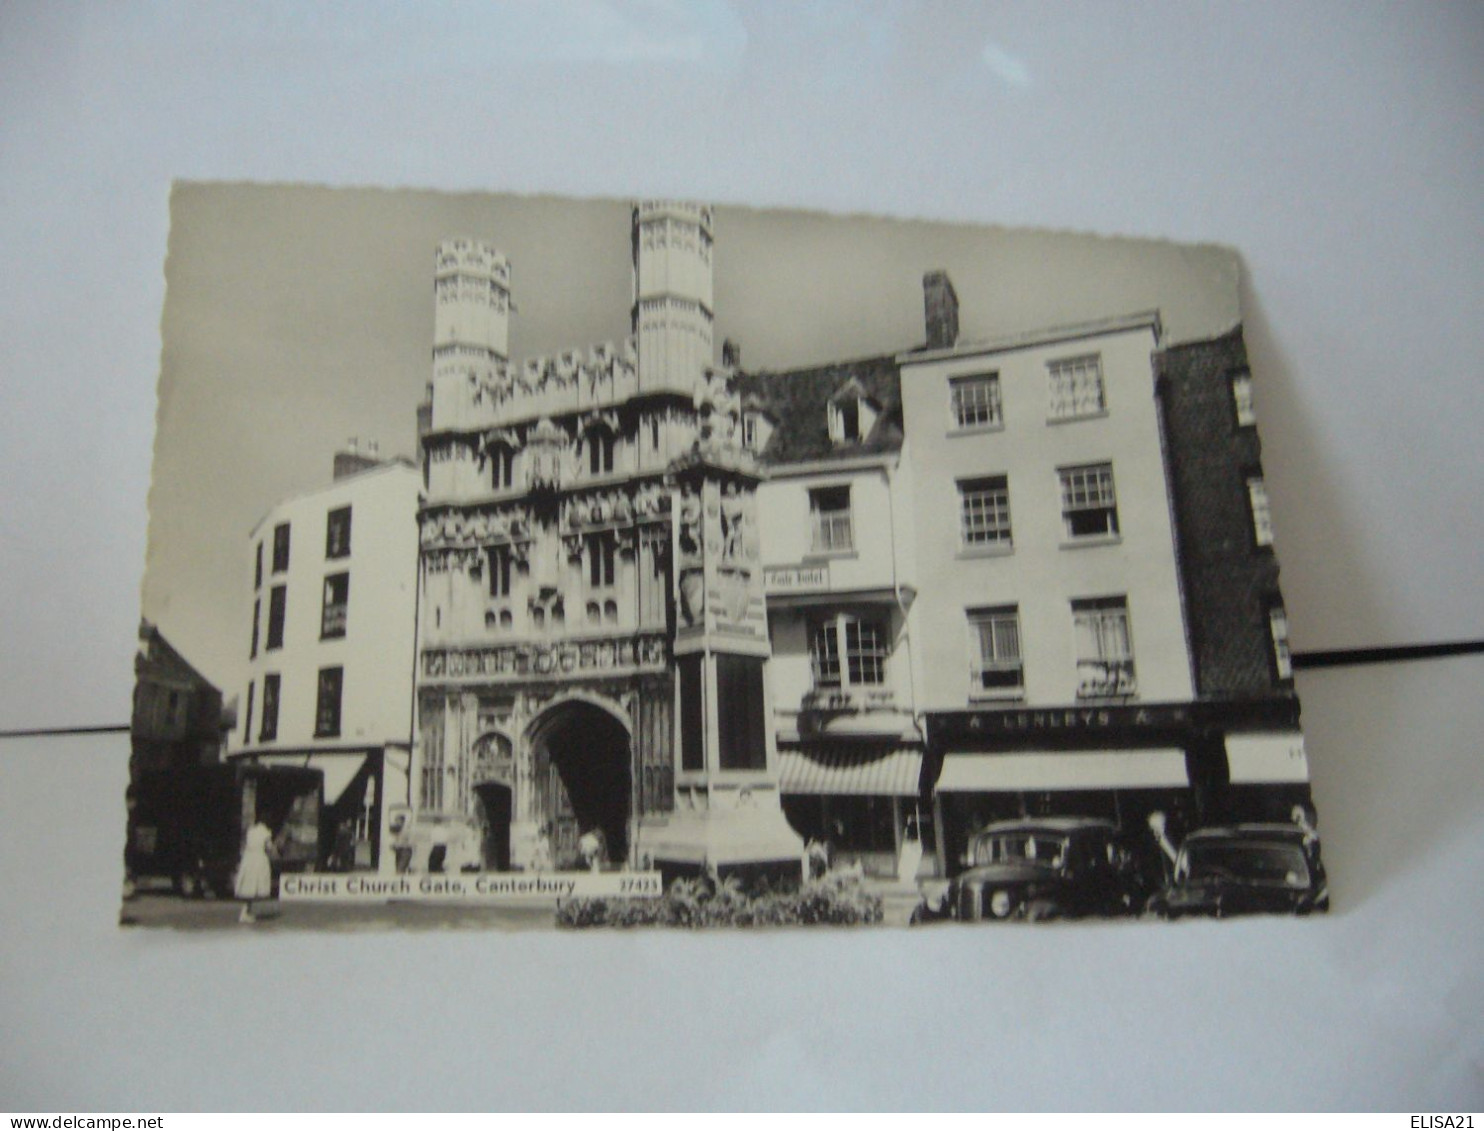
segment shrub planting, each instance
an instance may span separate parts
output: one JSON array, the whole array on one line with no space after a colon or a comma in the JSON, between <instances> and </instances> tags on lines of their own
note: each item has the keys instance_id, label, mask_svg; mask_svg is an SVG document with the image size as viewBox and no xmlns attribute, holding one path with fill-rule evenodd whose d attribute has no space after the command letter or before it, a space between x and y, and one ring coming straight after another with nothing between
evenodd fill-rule
<instances>
[{"instance_id":1,"label":"shrub planting","mask_svg":"<svg viewBox=\"0 0 1484 1131\"><path fill-rule=\"evenodd\" d=\"M693 929L715 927L764 927L877 924L883 920L882 899L867 890L858 874L838 871L791 890L748 893L732 878L716 884L705 878L676 880L661 898L576 898L559 903L556 924L566 928L660 926Z\"/></svg>"}]
</instances>

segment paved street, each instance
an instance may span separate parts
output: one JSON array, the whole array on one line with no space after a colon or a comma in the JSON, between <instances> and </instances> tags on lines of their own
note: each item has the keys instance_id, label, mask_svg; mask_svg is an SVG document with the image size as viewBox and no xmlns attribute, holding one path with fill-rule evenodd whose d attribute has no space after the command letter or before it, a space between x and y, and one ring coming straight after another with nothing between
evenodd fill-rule
<instances>
[{"instance_id":1,"label":"paved street","mask_svg":"<svg viewBox=\"0 0 1484 1131\"><path fill-rule=\"evenodd\" d=\"M256 924L238 924L240 904L231 900L185 899L170 893L141 893L123 903L121 920L124 924L151 927L166 926L190 929L227 929L255 932L334 928L372 929L397 928L553 928L553 907L475 906L427 902L401 902L382 904L265 901L259 904Z\"/></svg>"}]
</instances>

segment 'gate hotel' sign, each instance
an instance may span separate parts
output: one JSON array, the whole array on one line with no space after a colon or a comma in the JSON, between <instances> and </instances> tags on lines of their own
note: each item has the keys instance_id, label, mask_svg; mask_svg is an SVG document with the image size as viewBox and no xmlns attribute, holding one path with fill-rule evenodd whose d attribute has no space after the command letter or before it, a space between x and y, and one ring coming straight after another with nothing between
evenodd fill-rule
<instances>
[{"instance_id":1,"label":"'gate hotel' sign","mask_svg":"<svg viewBox=\"0 0 1484 1131\"><path fill-rule=\"evenodd\" d=\"M798 566L764 567L764 587L768 594L780 594L828 590L830 586L830 570L828 562L816 565Z\"/></svg>"}]
</instances>

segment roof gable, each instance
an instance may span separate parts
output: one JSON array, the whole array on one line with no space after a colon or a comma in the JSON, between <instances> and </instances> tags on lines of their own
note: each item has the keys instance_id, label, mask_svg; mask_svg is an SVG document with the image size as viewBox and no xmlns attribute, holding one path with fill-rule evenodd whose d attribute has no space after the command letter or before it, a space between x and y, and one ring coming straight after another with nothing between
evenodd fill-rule
<instances>
[{"instance_id":1,"label":"roof gable","mask_svg":"<svg viewBox=\"0 0 1484 1131\"><path fill-rule=\"evenodd\" d=\"M900 399L900 369L894 356L881 356L776 372L739 373L736 378L744 403L766 412L777 425L766 447L758 455L760 462L770 466L838 459L898 451L902 443L902 417ZM833 442L828 433L828 407L853 395L869 401L879 410L876 421L868 434L857 441Z\"/></svg>"}]
</instances>

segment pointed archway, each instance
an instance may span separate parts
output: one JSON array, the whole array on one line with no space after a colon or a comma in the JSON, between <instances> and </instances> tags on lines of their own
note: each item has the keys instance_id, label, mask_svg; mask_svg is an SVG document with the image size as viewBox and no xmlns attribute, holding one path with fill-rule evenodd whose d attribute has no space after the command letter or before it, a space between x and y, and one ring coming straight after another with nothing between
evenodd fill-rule
<instances>
[{"instance_id":1,"label":"pointed archway","mask_svg":"<svg viewBox=\"0 0 1484 1131\"><path fill-rule=\"evenodd\" d=\"M627 863L632 796L630 733L614 713L588 700L568 699L549 708L532 724L529 733L534 755L536 801L544 834L548 837L552 861L557 868L580 867L579 838L592 832L601 835L606 863L621 865Z\"/></svg>"}]
</instances>

